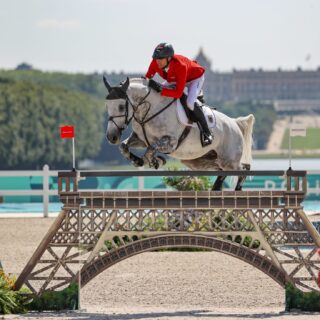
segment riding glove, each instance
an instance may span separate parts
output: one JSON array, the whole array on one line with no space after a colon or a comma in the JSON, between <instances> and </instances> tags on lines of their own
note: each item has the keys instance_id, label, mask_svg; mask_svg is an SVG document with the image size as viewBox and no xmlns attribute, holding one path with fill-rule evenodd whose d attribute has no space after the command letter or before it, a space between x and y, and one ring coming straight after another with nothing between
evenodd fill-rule
<instances>
[{"instance_id":1,"label":"riding glove","mask_svg":"<svg viewBox=\"0 0 320 320\"><path fill-rule=\"evenodd\" d=\"M157 82L152 79L150 79L149 82L148 86L158 92L161 92L162 90L162 86L161 84Z\"/></svg>"}]
</instances>

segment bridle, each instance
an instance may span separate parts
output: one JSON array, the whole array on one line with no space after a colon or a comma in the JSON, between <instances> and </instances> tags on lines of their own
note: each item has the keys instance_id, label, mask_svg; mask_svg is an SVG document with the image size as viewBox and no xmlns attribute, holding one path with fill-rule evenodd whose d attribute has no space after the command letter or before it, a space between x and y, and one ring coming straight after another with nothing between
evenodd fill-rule
<instances>
[{"instance_id":1,"label":"bridle","mask_svg":"<svg viewBox=\"0 0 320 320\"><path fill-rule=\"evenodd\" d=\"M135 117L135 113L137 112L140 105L144 104L146 99L149 95L151 91L151 89L150 88L148 92L139 103L140 104L134 105L127 94L128 93L124 93L125 97L125 113L122 115L110 116L107 122L111 121L116 127L121 135L123 131L124 130L125 130L130 123L133 118L139 123L138 119ZM121 117L125 117L124 125L121 128L114 120L114 118L123 118ZM129 119L129 104L130 104L133 110L133 114ZM149 106L147 113L149 112L150 108Z\"/></svg>"},{"instance_id":2,"label":"bridle","mask_svg":"<svg viewBox=\"0 0 320 320\"><path fill-rule=\"evenodd\" d=\"M129 120L128 117L129 113L128 106L128 100L126 100L125 108L125 114L121 115L111 116L108 118L108 122L111 121L115 125L118 130L121 136L122 133L130 123L132 119L133 115ZM123 118L121 117L125 117L125 119L124 126L120 127L119 126L114 120L114 118Z\"/></svg>"}]
</instances>

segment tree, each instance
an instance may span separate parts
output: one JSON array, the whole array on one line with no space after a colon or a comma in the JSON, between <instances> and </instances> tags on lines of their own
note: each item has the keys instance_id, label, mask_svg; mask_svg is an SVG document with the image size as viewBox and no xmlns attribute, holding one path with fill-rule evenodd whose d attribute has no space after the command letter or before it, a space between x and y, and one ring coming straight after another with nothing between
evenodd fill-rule
<instances>
[{"instance_id":1,"label":"tree","mask_svg":"<svg viewBox=\"0 0 320 320\"><path fill-rule=\"evenodd\" d=\"M0 169L39 169L45 164L49 164L53 168L70 168L71 150L70 141L59 139L59 126L64 125L75 125L77 159L92 158L99 152L103 136L104 106L99 100L79 92L71 91L58 87L34 84L26 81L0 82Z\"/></svg>"}]
</instances>

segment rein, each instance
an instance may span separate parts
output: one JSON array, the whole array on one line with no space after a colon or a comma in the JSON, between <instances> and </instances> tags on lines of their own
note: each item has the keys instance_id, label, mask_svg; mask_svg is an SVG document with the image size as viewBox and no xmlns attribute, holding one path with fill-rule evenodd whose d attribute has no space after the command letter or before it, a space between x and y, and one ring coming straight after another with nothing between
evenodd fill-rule
<instances>
[{"instance_id":1,"label":"rein","mask_svg":"<svg viewBox=\"0 0 320 320\"><path fill-rule=\"evenodd\" d=\"M145 121L145 119L149 112L151 107L151 104L147 111L142 121L138 119L135 117L135 113L137 110L134 111L133 116L137 123L139 123L141 127L146 141L148 146L150 146L150 144L146 134L145 125L148 122L160 114L172 105L175 100L176 102L176 99L173 99L172 101L163 108L153 115L147 119ZM134 106L131 103L132 107Z\"/></svg>"},{"instance_id":2,"label":"rein","mask_svg":"<svg viewBox=\"0 0 320 320\"><path fill-rule=\"evenodd\" d=\"M174 99L170 101L167 105L147 119L145 119L150 111L151 105L149 107L147 111L142 120L137 119L135 115L135 114L138 110L138 107L144 103L146 98L147 98L151 91L150 89L147 94L140 102L137 106L134 106L127 94L126 95L126 115L128 112L128 103L129 105L129 102L133 109L133 114L128 123L129 124L133 117L137 123L141 126L143 133L145 139L148 146L150 146L151 145L148 139L145 128L145 124L163 112L173 104L177 99ZM178 143L175 149L176 151L180 145L185 138L186 138L189 133L191 129L189 126L186 126L179 138Z\"/></svg>"},{"instance_id":3,"label":"rein","mask_svg":"<svg viewBox=\"0 0 320 320\"><path fill-rule=\"evenodd\" d=\"M163 112L173 104L177 99L172 100L164 107L153 115L146 119L147 116L151 109L151 105L146 99L149 95L152 89L149 89L148 93L142 98L139 104L135 105L132 103L128 95L125 91L120 91L121 95L120 97L116 97L125 99L125 113L122 115L112 116L107 120L113 122L116 127L121 135L123 130L125 130L132 120L133 118L141 126L145 140L149 148L151 146L146 133L145 124ZM136 116L139 106L147 102L149 103L149 107L142 120L138 119ZM181 143L186 137L190 131L190 127L187 126L179 137L177 146L175 150L177 150ZM119 118L121 117L125 117L125 121L123 126L121 128L114 120L115 118ZM132 116L128 119L129 113L129 103L133 110Z\"/></svg>"}]
</instances>

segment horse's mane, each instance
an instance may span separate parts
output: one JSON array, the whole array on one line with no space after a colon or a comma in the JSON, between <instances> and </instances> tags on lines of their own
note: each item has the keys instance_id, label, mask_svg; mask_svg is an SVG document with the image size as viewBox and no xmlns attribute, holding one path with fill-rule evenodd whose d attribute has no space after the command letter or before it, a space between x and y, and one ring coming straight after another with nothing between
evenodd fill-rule
<instances>
[{"instance_id":1,"label":"horse's mane","mask_svg":"<svg viewBox=\"0 0 320 320\"><path fill-rule=\"evenodd\" d=\"M129 81L130 79L130 84L133 83L143 84L143 85L147 86L148 84L148 80L144 78L140 78L142 77L138 78L130 78Z\"/></svg>"}]
</instances>

